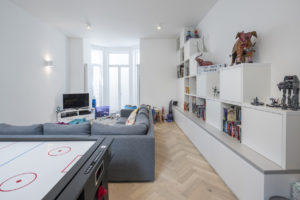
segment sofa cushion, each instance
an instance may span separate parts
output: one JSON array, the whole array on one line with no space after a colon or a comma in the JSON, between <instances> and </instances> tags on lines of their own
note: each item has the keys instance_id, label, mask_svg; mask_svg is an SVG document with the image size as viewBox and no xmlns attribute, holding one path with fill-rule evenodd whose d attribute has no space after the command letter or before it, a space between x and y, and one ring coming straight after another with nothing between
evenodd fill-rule
<instances>
[{"instance_id":1,"label":"sofa cushion","mask_svg":"<svg viewBox=\"0 0 300 200\"><path fill-rule=\"evenodd\" d=\"M148 129L146 125L142 124L134 125L130 126L122 125L118 124L112 125L103 124L98 122L94 122L92 125L91 130L91 135L142 135L146 134L146 133Z\"/></svg>"},{"instance_id":2,"label":"sofa cushion","mask_svg":"<svg viewBox=\"0 0 300 200\"><path fill-rule=\"evenodd\" d=\"M90 124L88 123L77 124L69 125L64 125L52 123L45 123L44 126L44 135L89 135L90 133Z\"/></svg>"},{"instance_id":3,"label":"sofa cushion","mask_svg":"<svg viewBox=\"0 0 300 200\"><path fill-rule=\"evenodd\" d=\"M126 121L127 121L127 117L120 117L116 122L116 124L121 124L125 125Z\"/></svg>"},{"instance_id":4,"label":"sofa cushion","mask_svg":"<svg viewBox=\"0 0 300 200\"><path fill-rule=\"evenodd\" d=\"M144 114L146 113L139 113L137 116L136 120L135 125L137 125L141 124L146 125L147 128L149 128L150 122L149 123L149 118Z\"/></svg>"},{"instance_id":5,"label":"sofa cushion","mask_svg":"<svg viewBox=\"0 0 300 200\"><path fill-rule=\"evenodd\" d=\"M42 135L43 133L43 129L42 124L38 124L26 126L19 126L11 125L3 123L1 124L0 125L0 135Z\"/></svg>"},{"instance_id":6,"label":"sofa cushion","mask_svg":"<svg viewBox=\"0 0 300 200\"><path fill-rule=\"evenodd\" d=\"M149 112L147 108L140 108L138 114L144 114L148 119L149 117Z\"/></svg>"},{"instance_id":7,"label":"sofa cushion","mask_svg":"<svg viewBox=\"0 0 300 200\"><path fill-rule=\"evenodd\" d=\"M134 109L136 110L132 111L126 122L126 125L130 125L128 126L134 125L135 122L138 109Z\"/></svg>"}]
</instances>

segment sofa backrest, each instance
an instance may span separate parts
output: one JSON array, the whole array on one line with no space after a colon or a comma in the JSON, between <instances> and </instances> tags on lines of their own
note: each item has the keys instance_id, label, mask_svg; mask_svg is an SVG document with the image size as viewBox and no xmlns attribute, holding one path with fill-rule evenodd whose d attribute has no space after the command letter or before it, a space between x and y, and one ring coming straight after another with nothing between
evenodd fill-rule
<instances>
[{"instance_id":1,"label":"sofa backrest","mask_svg":"<svg viewBox=\"0 0 300 200\"><path fill-rule=\"evenodd\" d=\"M71 125L66 125L51 123L45 123L44 126L44 135L90 135L90 123L86 122L88 123L75 124Z\"/></svg>"},{"instance_id":2,"label":"sofa backrest","mask_svg":"<svg viewBox=\"0 0 300 200\"><path fill-rule=\"evenodd\" d=\"M143 124L126 126L127 125L118 125L120 124L111 125L103 124L98 122L94 122L91 127L91 135L144 135L146 134L148 129L147 126Z\"/></svg>"},{"instance_id":3,"label":"sofa backrest","mask_svg":"<svg viewBox=\"0 0 300 200\"><path fill-rule=\"evenodd\" d=\"M1 123L0 126L0 135L42 135L43 133L43 126L42 124L38 124L26 126L19 126L11 125L3 123Z\"/></svg>"}]
</instances>

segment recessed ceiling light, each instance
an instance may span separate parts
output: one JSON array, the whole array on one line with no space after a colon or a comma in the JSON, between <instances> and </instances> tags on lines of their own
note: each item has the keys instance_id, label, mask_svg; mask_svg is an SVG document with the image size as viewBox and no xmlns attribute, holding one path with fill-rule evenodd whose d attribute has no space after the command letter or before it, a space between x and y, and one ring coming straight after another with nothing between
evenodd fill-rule
<instances>
[{"instance_id":1,"label":"recessed ceiling light","mask_svg":"<svg viewBox=\"0 0 300 200\"><path fill-rule=\"evenodd\" d=\"M161 24L158 24L156 27L157 30L161 30L162 28Z\"/></svg>"},{"instance_id":2,"label":"recessed ceiling light","mask_svg":"<svg viewBox=\"0 0 300 200\"><path fill-rule=\"evenodd\" d=\"M90 24L86 24L86 28L87 30L91 30L91 25Z\"/></svg>"}]
</instances>

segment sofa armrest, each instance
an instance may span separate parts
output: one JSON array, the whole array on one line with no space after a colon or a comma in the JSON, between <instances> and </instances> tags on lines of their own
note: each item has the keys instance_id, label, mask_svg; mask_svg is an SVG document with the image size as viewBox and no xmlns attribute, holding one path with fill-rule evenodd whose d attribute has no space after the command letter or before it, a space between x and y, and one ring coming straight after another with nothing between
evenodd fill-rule
<instances>
[{"instance_id":1,"label":"sofa armrest","mask_svg":"<svg viewBox=\"0 0 300 200\"><path fill-rule=\"evenodd\" d=\"M135 111L132 109L121 109L120 114L121 117L127 117L127 119L130 115L132 111Z\"/></svg>"},{"instance_id":2,"label":"sofa armrest","mask_svg":"<svg viewBox=\"0 0 300 200\"><path fill-rule=\"evenodd\" d=\"M112 145L112 152L114 156L110 164L108 171L109 181L116 182L120 182L127 181L125 182L149 181L153 181L155 177L155 141L154 137L150 136L116 136L111 138L114 138L114 141ZM109 136L105 138L110 138L110 136Z\"/></svg>"}]
</instances>

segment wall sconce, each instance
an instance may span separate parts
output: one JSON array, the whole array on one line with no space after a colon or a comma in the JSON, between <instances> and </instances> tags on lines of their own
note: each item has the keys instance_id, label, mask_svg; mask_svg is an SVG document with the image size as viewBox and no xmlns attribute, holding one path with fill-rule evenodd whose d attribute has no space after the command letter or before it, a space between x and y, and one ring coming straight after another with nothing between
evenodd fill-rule
<instances>
[{"instance_id":1,"label":"wall sconce","mask_svg":"<svg viewBox=\"0 0 300 200\"><path fill-rule=\"evenodd\" d=\"M45 59L44 64L44 66L47 67L54 67L53 62L54 61L46 61Z\"/></svg>"}]
</instances>

